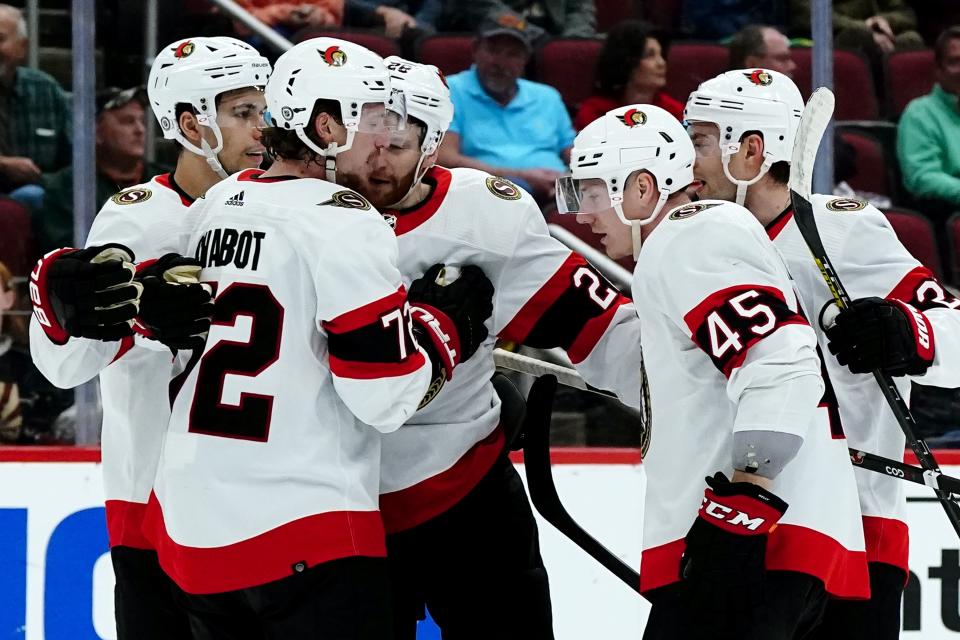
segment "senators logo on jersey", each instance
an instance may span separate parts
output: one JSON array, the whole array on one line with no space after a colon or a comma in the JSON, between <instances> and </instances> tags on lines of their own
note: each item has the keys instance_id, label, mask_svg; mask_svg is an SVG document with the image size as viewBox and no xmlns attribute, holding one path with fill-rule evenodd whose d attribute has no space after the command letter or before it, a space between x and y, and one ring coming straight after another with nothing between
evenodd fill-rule
<instances>
[{"instance_id":1,"label":"senators logo on jersey","mask_svg":"<svg viewBox=\"0 0 960 640\"><path fill-rule=\"evenodd\" d=\"M152 197L152 190L140 187L135 187L120 192L114 195L111 199L116 205L129 205L144 202Z\"/></svg>"},{"instance_id":2,"label":"senators logo on jersey","mask_svg":"<svg viewBox=\"0 0 960 640\"><path fill-rule=\"evenodd\" d=\"M331 206L345 208L364 210L370 210L371 206L368 201L354 191L346 190L334 192L329 200L319 203L318 206Z\"/></svg>"},{"instance_id":3,"label":"senators logo on jersey","mask_svg":"<svg viewBox=\"0 0 960 640\"><path fill-rule=\"evenodd\" d=\"M680 220L689 218L707 209L718 206L718 203L694 203L682 206L669 213L669 220Z\"/></svg>"},{"instance_id":4,"label":"senators logo on jersey","mask_svg":"<svg viewBox=\"0 0 960 640\"><path fill-rule=\"evenodd\" d=\"M519 188L509 181L500 177L491 176L486 179L486 187L496 196L505 200L517 200L521 198L522 194Z\"/></svg>"},{"instance_id":5,"label":"senators logo on jersey","mask_svg":"<svg viewBox=\"0 0 960 640\"><path fill-rule=\"evenodd\" d=\"M866 207L866 203L861 200L849 198L837 198L826 203L826 208L831 211L838 212L854 212L862 210Z\"/></svg>"},{"instance_id":6,"label":"senators logo on jersey","mask_svg":"<svg viewBox=\"0 0 960 640\"><path fill-rule=\"evenodd\" d=\"M340 47L335 45L327 48L323 53L324 60L329 66L340 67L345 65L347 61L347 55Z\"/></svg>"}]
</instances>

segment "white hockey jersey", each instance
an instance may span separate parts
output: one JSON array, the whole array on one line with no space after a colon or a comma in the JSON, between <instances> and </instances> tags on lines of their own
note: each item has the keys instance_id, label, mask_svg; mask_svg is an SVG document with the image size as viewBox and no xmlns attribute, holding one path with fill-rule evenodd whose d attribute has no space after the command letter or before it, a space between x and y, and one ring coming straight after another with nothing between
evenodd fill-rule
<instances>
[{"instance_id":1,"label":"white hockey jersey","mask_svg":"<svg viewBox=\"0 0 960 640\"><path fill-rule=\"evenodd\" d=\"M766 568L806 573L822 580L831 595L847 598L868 598L869 584L855 481L842 434L831 429L829 409L821 400L824 389L814 333L801 313L785 266L761 226L746 209L726 202L700 201L670 211L643 243L633 281L634 302L643 326L642 341L650 387L653 424L649 449L644 461L647 479L640 588L644 592L678 581L685 536L697 515L704 493L704 478L720 470L730 479L733 472L733 433L754 430L779 431L804 437L800 452L773 481L772 490L790 506L768 538Z\"/></svg>"},{"instance_id":2,"label":"white hockey jersey","mask_svg":"<svg viewBox=\"0 0 960 640\"><path fill-rule=\"evenodd\" d=\"M537 347L563 347L584 378L594 386L615 391L626 403L640 404L640 375L639 323L631 303L588 263L550 236L541 212L531 197L506 180L474 169L433 167L424 180L434 187L429 199L406 211L383 211L384 216L395 229L400 250L400 269L407 284L437 262L458 267L471 263L481 268L494 285L493 315L487 323L490 335L474 356L459 365L452 379L399 430L384 436L381 487L381 508L388 533L409 529L446 511L472 490L504 451L504 437L499 425L500 402L490 379L495 370L492 354L496 337Z\"/></svg>"},{"instance_id":3,"label":"white hockey jersey","mask_svg":"<svg viewBox=\"0 0 960 640\"><path fill-rule=\"evenodd\" d=\"M921 311L931 324L935 350L934 364L925 375L912 378L923 384L948 387L960 387L960 302L949 293L930 271L913 258L898 239L883 214L872 206L860 200L815 194L811 201L821 239L837 273L852 298L875 297L901 300ZM815 326L838 402L842 427L851 446L892 459L903 460L905 439L873 376L853 374L830 354L825 335L816 321ZM908 571L908 533L904 518L905 501L902 481L861 469L856 469L868 559L893 565ZM768 234L784 258L805 306L815 318L833 299L794 221L791 208L767 225ZM905 400L909 401L910 382L909 378L897 378L896 382Z\"/></svg>"},{"instance_id":4,"label":"white hockey jersey","mask_svg":"<svg viewBox=\"0 0 960 640\"><path fill-rule=\"evenodd\" d=\"M171 351L135 346L132 338L117 342L104 342L82 338L71 338L61 346L50 341L34 317L31 321L31 354L36 365L51 382L62 388L73 387L100 375L103 415L101 442L103 476L109 544L148 549L152 545L142 533L142 524L170 414L168 388L172 370ZM129 247L138 260L157 257L178 249L185 224L185 214L192 201L177 185L170 174L162 174L146 183L125 189L111 198L96 216L86 246L117 242Z\"/></svg>"},{"instance_id":5,"label":"white hockey jersey","mask_svg":"<svg viewBox=\"0 0 960 640\"><path fill-rule=\"evenodd\" d=\"M323 180L291 178L262 178L259 170L246 170L215 185L189 212L192 230L187 251L203 263L202 279L216 286L214 320L204 350L175 381L176 396L146 522L147 535L155 542L163 569L188 593L217 593L269 583L324 562L348 556L385 556L384 532L378 509L380 433L396 429L414 413L430 382L430 364L412 338L406 295L397 266L397 241L377 211L356 193Z\"/></svg>"}]
</instances>

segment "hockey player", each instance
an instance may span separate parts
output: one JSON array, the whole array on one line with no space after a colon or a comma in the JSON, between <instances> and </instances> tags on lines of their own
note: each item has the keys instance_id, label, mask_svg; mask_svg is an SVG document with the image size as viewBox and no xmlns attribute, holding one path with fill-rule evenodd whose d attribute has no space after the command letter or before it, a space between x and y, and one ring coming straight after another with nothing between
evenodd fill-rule
<instances>
[{"instance_id":1,"label":"hockey player","mask_svg":"<svg viewBox=\"0 0 960 640\"><path fill-rule=\"evenodd\" d=\"M756 220L740 206L715 200L696 201L692 143L680 123L657 106L635 105L611 111L579 132L571 156L572 176L558 180L558 206L606 234L605 248L611 257L638 256L632 291L642 326L642 343L649 376L654 429L644 462L647 478L640 588L653 605L643 638L802 638L818 621L828 596L866 598L868 583L855 486L842 435L831 431L829 390L825 395L815 336L801 312L784 265Z\"/></svg>"},{"instance_id":2,"label":"hockey player","mask_svg":"<svg viewBox=\"0 0 960 640\"><path fill-rule=\"evenodd\" d=\"M142 534L142 524L169 415L168 383L172 373L170 349L135 346L130 324L139 304L141 329L173 348L188 348L201 341L209 322L209 294L197 285L167 285L163 275L188 277L199 270L186 261L169 258L141 265L136 285L131 284L134 256L150 259L177 250L186 208L226 174L260 165L264 150L259 134L265 105L262 88L270 75L270 63L248 44L229 38L191 38L175 42L161 50L151 68L148 91L150 104L166 138L175 140L182 146L175 171L119 192L98 213L84 249L62 249L43 257L32 275L31 290L36 312L31 324L31 353L39 369L55 384L68 389L100 375L103 407L102 456L108 537L116 580L115 603L118 639L190 638L187 617L172 601L172 584L160 569L153 546Z\"/></svg>"},{"instance_id":3,"label":"hockey player","mask_svg":"<svg viewBox=\"0 0 960 640\"><path fill-rule=\"evenodd\" d=\"M392 102L389 76L381 57L358 45L326 37L304 41L279 57L266 91L270 127L263 141L276 161L268 171L248 170L223 180L192 207L189 251L203 266L202 278L216 285L215 311L205 348L176 381L177 393L147 517L148 536L157 544L161 564L182 589L195 631L201 638L228 638L239 620L270 638L389 639L391 624L384 532L378 506L381 433L390 433L411 417L430 387L461 375L454 367L468 359L485 339L492 287L477 267L464 266L457 281L440 289L435 271L413 284L428 300L409 303L397 265L397 240L378 212L361 195L325 178L355 165L401 121L384 108Z\"/></svg>"},{"instance_id":4,"label":"hockey player","mask_svg":"<svg viewBox=\"0 0 960 640\"><path fill-rule=\"evenodd\" d=\"M562 347L591 384L616 391L627 403L640 404L639 324L631 304L601 274L549 235L542 215L533 198L505 179L472 169L434 167L437 151L454 110L443 77L435 67L387 57L394 88L403 89L409 125L372 154L365 172L349 179L380 210L396 233L400 251L399 266L406 283L435 263L479 265L495 284L494 311L489 323L490 336L452 382L432 390L432 399L397 431L383 436L380 506L385 522L393 588L397 640L413 640L425 604L447 638L553 638L548 581L539 550L536 526L521 480L507 457L500 403L490 379L494 371L492 352L496 337L541 348Z\"/></svg>"},{"instance_id":5,"label":"hockey player","mask_svg":"<svg viewBox=\"0 0 960 640\"><path fill-rule=\"evenodd\" d=\"M960 344L960 302L903 247L882 213L861 200L814 194L812 201L816 223L828 255L854 301L851 309L840 314L830 329L821 328L835 312L832 297L794 221L788 186L792 142L804 104L792 80L776 72L756 68L728 72L703 83L690 97L685 111L697 153L694 175L705 184L701 193L717 199L742 202L765 227L783 257L805 307L821 321L815 323L821 347L836 355L825 359L839 405L839 423L851 446L901 461L906 440L870 371L878 367L897 377L902 395L909 399L910 381L953 388L959 384L955 355ZM900 602L908 574L908 533L904 518L905 503L902 481L856 468L870 576L871 601L831 601L819 638L898 638L900 627Z\"/></svg>"}]
</instances>

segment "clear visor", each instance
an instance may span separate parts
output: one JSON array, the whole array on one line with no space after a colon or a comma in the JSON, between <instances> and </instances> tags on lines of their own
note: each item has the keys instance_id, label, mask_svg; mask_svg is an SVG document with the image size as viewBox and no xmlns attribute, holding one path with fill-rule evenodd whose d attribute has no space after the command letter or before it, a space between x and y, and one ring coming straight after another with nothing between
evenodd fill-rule
<instances>
[{"instance_id":1,"label":"clear visor","mask_svg":"<svg viewBox=\"0 0 960 640\"><path fill-rule=\"evenodd\" d=\"M388 103L376 102L363 104L359 117L352 121L344 122L348 129L352 129L360 133L387 134L405 130L407 117L404 96L400 93L399 96L393 96Z\"/></svg>"},{"instance_id":2,"label":"clear visor","mask_svg":"<svg viewBox=\"0 0 960 640\"><path fill-rule=\"evenodd\" d=\"M721 156L721 149L718 128L714 125L705 126L698 125L687 128L693 145L697 159L713 158Z\"/></svg>"},{"instance_id":3,"label":"clear visor","mask_svg":"<svg viewBox=\"0 0 960 640\"><path fill-rule=\"evenodd\" d=\"M556 200L559 213L566 214L581 214L597 213L611 209L613 205L610 198L606 181L600 178L576 179L570 176L566 176L556 179Z\"/></svg>"}]
</instances>

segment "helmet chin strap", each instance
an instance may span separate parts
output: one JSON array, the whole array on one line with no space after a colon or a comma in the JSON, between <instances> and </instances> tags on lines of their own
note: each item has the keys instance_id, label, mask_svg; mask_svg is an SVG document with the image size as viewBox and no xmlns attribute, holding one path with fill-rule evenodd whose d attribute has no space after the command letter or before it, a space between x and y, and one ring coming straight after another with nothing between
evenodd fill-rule
<instances>
[{"instance_id":1,"label":"helmet chin strap","mask_svg":"<svg viewBox=\"0 0 960 640\"><path fill-rule=\"evenodd\" d=\"M739 149L739 145L731 145L728 149L724 151L722 158L722 165L724 173L728 180L737 185L735 201L739 206L744 206L747 188L760 180L769 170L772 164L768 156L765 158L756 176L749 180L742 180L734 178L731 173L729 167L729 162L732 155Z\"/></svg>"},{"instance_id":2,"label":"helmet chin strap","mask_svg":"<svg viewBox=\"0 0 960 640\"><path fill-rule=\"evenodd\" d=\"M345 143L342 147L335 142L331 142L326 149L320 147L311 140L302 128L297 128L296 132L301 141L309 148L325 159L325 179L329 182L336 184L336 156L341 153L347 151L351 148L354 141L355 132L347 128L347 138Z\"/></svg>"},{"instance_id":3,"label":"helmet chin strap","mask_svg":"<svg viewBox=\"0 0 960 640\"><path fill-rule=\"evenodd\" d=\"M661 192L658 201L651 214L643 219L635 220L631 220L626 217L623 211L622 202L619 202L613 207L620 220L631 228L631 237L634 261L638 259L642 244L641 229L657 220L671 194L667 192Z\"/></svg>"},{"instance_id":4,"label":"helmet chin strap","mask_svg":"<svg viewBox=\"0 0 960 640\"><path fill-rule=\"evenodd\" d=\"M414 171L414 178L405 194L395 202L389 205L389 208L398 208L400 204L404 202L414 191L419 185L426 174L430 167L423 169L423 163L430 154L428 154L421 152L418 162Z\"/></svg>"},{"instance_id":5,"label":"helmet chin strap","mask_svg":"<svg viewBox=\"0 0 960 640\"><path fill-rule=\"evenodd\" d=\"M223 142L222 133L216 123L205 116L197 116L198 123L212 130L216 139L216 147L211 147L204 137L201 136L200 145L199 147L190 142L178 131L174 138L183 145L188 151L204 157L211 170L222 179L228 178L228 174L223 167L218 156L223 147Z\"/></svg>"}]
</instances>

